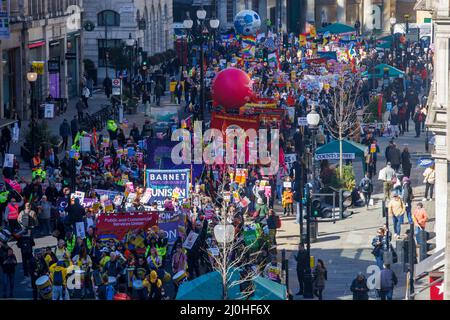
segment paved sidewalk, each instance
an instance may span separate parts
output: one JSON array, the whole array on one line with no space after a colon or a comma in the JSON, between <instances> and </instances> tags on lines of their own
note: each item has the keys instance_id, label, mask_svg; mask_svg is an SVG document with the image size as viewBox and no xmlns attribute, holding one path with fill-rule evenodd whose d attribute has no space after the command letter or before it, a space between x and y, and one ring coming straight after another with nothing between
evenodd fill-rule
<instances>
[{"instance_id":1,"label":"paved sidewalk","mask_svg":"<svg viewBox=\"0 0 450 320\"><path fill-rule=\"evenodd\" d=\"M367 277L371 276L367 269L370 265L375 265L375 259L371 253L372 249L371 242L376 233L377 228L381 227L385 221L381 213L382 187L376 176L374 181L375 185L374 205L368 209L360 208L350 209L355 213L342 221L330 222L320 222L318 228L319 232L317 242L311 244L311 255L318 259L322 259L328 270L328 280L322 297L327 300L347 300L352 299L350 287L352 281L360 271L365 273ZM278 248L286 250L286 256L289 260L289 280L290 292L295 295L299 288L297 279L295 255L299 241L299 227L295 217L282 217L282 228L278 230L277 238ZM402 150L407 145L412 157L412 185L414 189L415 200L421 200L423 196L422 175L423 169L417 167L416 162L419 157L425 154L424 137L414 139L414 133L410 132L396 139L398 147ZM401 264L397 263L392 266L400 282L394 291L394 299L400 300L405 298L406 282L406 277ZM382 137L378 139L380 150L377 167L378 171L385 166L384 150L391 138ZM355 162L354 168L357 184L362 177L362 167L359 160ZM431 222L427 226L427 231L434 231L434 212L429 212ZM408 229L410 225L404 224L402 228L402 235ZM294 296L294 300L302 300L302 296ZM375 299L375 292L371 292L370 298ZM389 222L392 233L392 219Z\"/></svg>"}]
</instances>

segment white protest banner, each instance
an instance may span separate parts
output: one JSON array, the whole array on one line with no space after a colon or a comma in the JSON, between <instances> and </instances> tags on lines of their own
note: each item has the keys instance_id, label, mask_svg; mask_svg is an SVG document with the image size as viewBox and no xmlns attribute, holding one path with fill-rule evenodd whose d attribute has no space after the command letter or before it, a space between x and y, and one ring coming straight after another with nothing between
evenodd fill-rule
<instances>
[{"instance_id":1,"label":"white protest banner","mask_svg":"<svg viewBox=\"0 0 450 320\"><path fill-rule=\"evenodd\" d=\"M91 138L89 137L81 137L80 142L80 151L83 152L90 152L91 150L90 146Z\"/></svg>"},{"instance_id":2,"label":"white protest banner","mask_svg":"<svg viewBox=\"0 0 450 320\"><path fill-rule=\"evenodd\" d=\"M14 164L14 154L12 154L6 153L5 156L3 167L6 167L13 168Z\"/></svg>"},{"instance_id":3,"label":"white protest banner","mask_svg":"<svg viewBox=\"0 0 450 320\"><path fill-rule=\"evenodd\" d=\"M292 188L292 182L290 181L284 181L283 183L283 187L286 188Z\"/></svg>"},{"instance_id":4,"label":"white protest banner","mask_svg":"<svg viewBox=\"0 0 450 320\"><path fill-rule=\"evenodd\" d=\"M77 222L76 225L76 233L77 237L80 237L84 239L85 237L85 227L84 222Z\"/></svg>"},{"instance_id":5,"label":"white protest banner","mask_svg":"<svg viewBox=\"0 0 450 320\"><path fill-rule=\"evenodd\" d=\"M151 197L151 190L150 188L146 188L144 195L141 197L140 202L142 204L146 204L150 201Z\"/></svg>"},{"instance_id":6,"label":"white protest banner","mask_svg":"<svg viewBox=\"0 0 450 320\"><path fill-rule=\"evenodd\" d=\"M199 235L199 234L196 233L191 231L187 237L184 243L183 242L183 247L190 250L193 246L197 239Z\"/></svg>"},{"instance_id":7,"label":"white protest banner","mask_svg":"<svg viewBox=\"0 0 450 320\"><path fill-rule=\"evenodd\" d=\"M80 204L82 204L84 201L85 193L80 191L76 191L75 193L72 193L71 198L76 199L78 198L80 200Z\"/></svg>"}]
</instances>

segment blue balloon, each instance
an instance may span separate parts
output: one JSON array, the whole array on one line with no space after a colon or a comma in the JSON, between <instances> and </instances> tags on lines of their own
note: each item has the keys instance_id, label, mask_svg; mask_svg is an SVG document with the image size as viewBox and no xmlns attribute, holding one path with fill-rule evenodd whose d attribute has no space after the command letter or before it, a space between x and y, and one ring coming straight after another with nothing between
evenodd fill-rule
<instances>
[{"instance_id":1,"label":"blue balloon","mask_svg":"<svg viewBox=\"0 0 450 320\"><path fill-rule=\"evenodd\" d=\"M236 33L246 36L255 35L258 31L261 26L261 20L259 16L255 11L249 10L244 10L239 12L236 16L234 20L234 25Z\"/></svg>"}]
</instances>

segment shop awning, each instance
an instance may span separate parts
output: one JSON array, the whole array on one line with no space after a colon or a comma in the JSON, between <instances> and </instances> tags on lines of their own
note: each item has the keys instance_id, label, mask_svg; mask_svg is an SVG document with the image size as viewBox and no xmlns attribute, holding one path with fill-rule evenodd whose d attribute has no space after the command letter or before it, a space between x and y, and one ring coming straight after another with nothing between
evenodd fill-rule
<instances>
[{"instance_id":1,"label":"shop awning","mask_svg":"<svg viewBox=\"0 0 450 320\"><path fill-rule=\"evenodd\" d=\"M428 273L438 269L444 266L445 264L445 248L442 248L436 252L432 255L416 264L414 269L415 277L416 279L420 277L424 276Z\"/></svg>"},{"instance_id":2,"label":"shop awning","mask_svg":"<svg viewBox=\"0 0 450 320\"><path fill-rule=\"evenodd\" d=\"M356 32L356 30L355 28L344 24L338 23L334 23L318 30L318 33L323 33L321 34L328 32L331 34L344 34L349 33Z\"/></svg>"},{"instance_id":3,"label":"shop awning","mask_svg":"<svg viewBox=\"0 0 450 320\"><path fill-rule=\"evenodd\" d=\"M390 78L401 78L404 76L404 72L392 66L385 64L380 64L375 67L375 77L378 78L383 78L384 74L384 69L386 68L388 69L388 73ZM369 70L362 73L363 78L364 77L368 77L369 79L373 78L373 72Z\"/></svg>"},{"instance_id":4,"label":"shop awning","mask_svg":"<svg viewBox=\"0 0 450 320\"><path fill-rule=\"evenodd\" d=\"M249 300L287 300L287 291L286 286L273 281L269 279L258 276L253 281L255 286L255 290L254 295Z\"/></svg>"},{"instance_id":5,"label":"shop awning","mask_svg":"<svg viewBox=\"0 0 450 320\"><path fill-rule=\"evenodd\" d=\"M340 149L340 144L338 139L320 147L316 150L315 157L316 160L334 160L339 159ZM364 158L365 151L368 147L364 145L350 140L342 140L342 153L344 159L354 159L358 157Z\"/></svg>"},{"instance_id":6,"label":"shop awning","mask_svg":"<svg viewBox=\"0 0 450 320\"><path fill-rule=\"evenodd\" d=\"M222 285L222 279L220 274L216 271L214 271L203 275L191 281L185 282L181 284L177 293L176 300L223 300ZM228 290L228 299L236 299L240 297L240 293L239 286L234 286ZM239 280L239 272L231 272L231 281L235 281Z\"/></svg>"}]
</instances>

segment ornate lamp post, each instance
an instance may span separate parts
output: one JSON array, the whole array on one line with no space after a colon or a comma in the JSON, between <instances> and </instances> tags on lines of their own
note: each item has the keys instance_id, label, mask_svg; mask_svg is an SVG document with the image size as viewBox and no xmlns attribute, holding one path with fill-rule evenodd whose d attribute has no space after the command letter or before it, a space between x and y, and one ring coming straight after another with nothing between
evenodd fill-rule
<instances>
[{"instance_id":1,"label":"ornate lamp post","mask_svg":"<svg viewBox=\"0 0 450 320\"><path fill-rule=\"evenodd\" d=\"M204 49L203 47L207 40L207 37L210 32L206 23L206 11L201 7L196 13L198 21L195 27L193 22L188 15L185 21L184 19L183 25L187 32L187 39L200 46L200 119L204 121L205 100L205 96L204 63L205 65ZM209 29L214 32L219 26L220 22L217 18L213 18L209 20Z\"/></svg>"}]
</instances>

